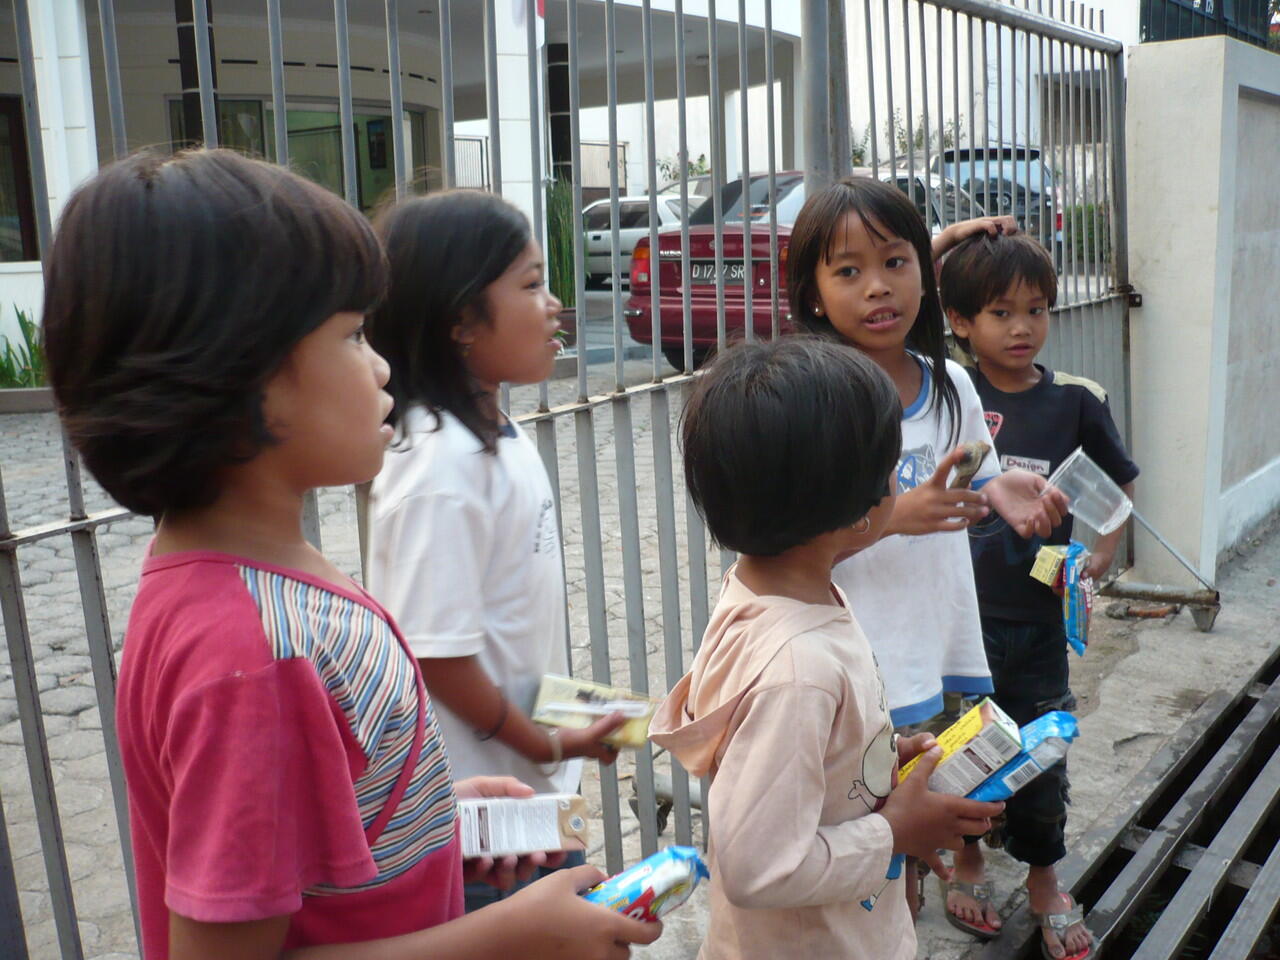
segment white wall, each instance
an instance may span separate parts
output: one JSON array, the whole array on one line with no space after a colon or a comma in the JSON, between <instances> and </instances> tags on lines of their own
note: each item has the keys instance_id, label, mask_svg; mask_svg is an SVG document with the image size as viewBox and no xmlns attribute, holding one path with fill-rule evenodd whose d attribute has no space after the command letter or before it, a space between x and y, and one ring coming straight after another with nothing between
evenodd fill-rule
<instances>
[{"instance_id":1,"label":"white wall","mask_svg":"<svg viewBox=\"0 0 1280 960\"><path fill-rule=\"evenodd\" d=\"M1143 45L1129 51L1127 117L1130 273L1145 306L1131 314L1134 455L1144 472L1138 483L1138 506L1147 518L1211 580L1221 554L1280 504L1280 436L1274 412L1280 407L1280 296L1276 296L1280 256L1280 203L1274 183L1280 137L1280 56L1230 39L1214 37ZM1189 578L1152 539L1139 537L1137 577L1155 582L1191 584Z\"/></svg>"}]
</instances>

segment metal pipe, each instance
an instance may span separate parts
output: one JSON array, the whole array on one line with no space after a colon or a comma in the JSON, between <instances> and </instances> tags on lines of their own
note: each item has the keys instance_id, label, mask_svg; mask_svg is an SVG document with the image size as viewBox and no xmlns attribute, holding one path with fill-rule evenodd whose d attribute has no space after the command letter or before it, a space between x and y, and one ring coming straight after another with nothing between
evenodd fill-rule
<instances>
[{"instance_id":1,"label":"metal pipe","mask_svg":"<svg viewBox=\"0 0 1280 960\"><path fill-rule=\"evenodd\" d=\"M801 15L801 58L803 66L804 106L803 128L805 144L805 187L807 196L813 196L834 181L834 166L832 161L829 120L830 113L828 73L829 67L829 50L826 36L828 28L828 5L825 0L802 0Z\"/></svg>"},{"instance_id":2,"label":"metal pipe","mask_svg":"<svg viewBox=\"0 0 1280 960\"><path fill-rule=\"evenodd\" d=\"M273 121L275 140L275 159L277 163L288 166L289 160L288 128L283 65L283 47L280 5L280 0L268 0L267 12L270 70L271 74Z\"/></svg>"},{"instance_id":3,"label":"metal pipe","mask_svg":"<svg viewBox=\"0 0 1280 960\"><path fill-rule=\"evenodd\" d=\"M866 78L869 108L869 140L871 165L874 175L879 176L879 153L878 142L879 132L877 124L876 108L875 75L873 33L872 0L864 0L864 16L866 55Z\"/></svg>"},{"instance_id":4,"label":"metal pipe","mask_svg":"<svg viewBox=\"0 0 1280 960\"><path fill-rule=\"evenodd\" d=\"M496 25L495 0L483 0L483 35L485 70L486 107L490 144L491 189L495 193L502 194L502 179L500 105L497 70Z\"/></svg>"},{"instance_id":5,"label":"metal pipe","mask_svg":"<svg viewBox=\"0 0 1280 960\"><path fill-rule=\"evenodd\" d=\"M726 344L725 292L724 283L723 187L726 183L723 104L719 83L718 28L715 0L708 0L707 27L708 32L709 112L712 143L712 192L714 249L713 253L717 336L717 350L723 350ZM743 199L745 203L747 182L743 178Z\"/></svg>"},{"instance_id":6,"label":"metal pipe","mask_svg":"<svg viewBox=\"0 0 1280 960\"><path fill-rule=\"evenodd\" d=\"M103 54L105 81L107 91L108 111L111 128L113 155L117 160L128 152L123 102L123 90L120 69L113 0L98 0L98 8Z\"/></svg>"},{"instance_id":7,"label":"metal pipe","mask_svg":"<svg viewBox=\"0 0 1280 960\"><path fill-rule=\"evenodd\" d=\"M908 185L907 196L913 200L916 188L915 171L914 111L913 106L911 40L910 31L909 0L902 0L902 15L903 19L902 30L905 79L906 143L906 155L908 175ZM926 214L925 221L926 231L931 228ZM896 169L890 172L896 177Z\"/></svg>"},{"instance_id":8,"label":"metal pipe","mask_svg":"<svg viewBox=\"0 0 1280 960\"><path fill-rule=\"evenodd\" d=\"M1214 589L1197 590L1161 585L1114 580L1103 585L1098 591L1100 595L1114 598L1176 603L1185 605L1216 606L1220 604L1220 593Z\"/></svg>"},{"instance_id":9,"label":"metal pipe","mask_svg":"<svg viewBox=\"0 0 1280 960\"><path fill-rule=\"evenodd\" d=\"M767 140L768 162L767 166L769 217L769 254L771 335L775 340L780 333L779 270L776 163L775 120L774 88L775 84L774 43L772 20L772 1L765 2L765 64L767 99Z\"/></svg>"},{"instance_id":10,"label":"metal pipe","mask_svg":"<svg viewBox=\"0 0 1280 960\"><path fill-rule=\"evenodd\" d=\"M1111 54L1122 54L1124 48L1121 42L1039 13L1034 13L997 0L944 0L947 7L967 15L1012 28L1022 29L1057 41L1077 44Z\"/></svg>"},{"instance_id":11,"label":"metal pipe","mask_svg":"<svg viewBox=\"0 0 1280 960\"><path fill-rule=\"evenodd\" d=\"M442 180L445 188L456 187L456 166L453 79L451 12L451 0L438 0L440 30L439 35L441 82L442 165Z\"/></svg>"},{"instance_id":12,"label":"metal pipe","mask_svg":"<svg viewBox=\"0 0 1280 960\"><path fill-rule=\"evenodd\" d=\"M652 8L651 0L642 0L641 13L645 87L645 129L647 165L648 233L650 252L651 377L656 381L661 378L661 293L660 289L661 261L658 231L659 219L658 211L655 112L655 92Z\"/></svg>"},{"instance_id":13,"label":"metal pipe","mask_svg":"<svg viewBox=\"0 0 1280 960\"><path fill-rule=\"evenodd\" d=\"M353 206L360 208L359 186L352 97L347 0L334 0L335 36L338 70L340 126L343 167L344 198Z\"/></svg>"},{"instance_id":14,"label":"metal pipe","mask_svg":"<svg viewBox=\"0 0 1280 960\"><path fill-rule=\"evenodd\" d=\"M615 389L620 391L625 389L621 276L619 180L617 115L618 97L616 58L617 33L615 0L605 0L606 89L609 156L609 191L611 247L610 251L613 355L614 359Z\"/></svg>"},{"instance_id":15,"label":"metal pipe","mask_svg":"<svg viewBox=\"0 0 1280 960\"><path fill-rule=\"evenodd\" d=\"M893 64L891 47L890 12L889 0L883 0L884 38L884 53L886 81L887 117L886 121L889 156L889 172L892 177L897 167L897 118L894 106L893 87Z\"/></svg>"},{"instance_id":16,"label":"metal pipe","mask_svg":"<svg viewBox=\"0 0 1280 960\"><path fill-rule=\"evenodd\" d=\"M683 351L683 369L690 372L694 369L692 337L692 322L689 213L688 177L689 159L687 136L687 79L685 61L685 45L683 0L675 0L674 16L676 65L679 178L681 218L680 222L681 242L681 255L680 259Z\"/></svg>"},{"instance_id":17,"label":"metal pipe","mask_svg":"<svg viewBox=\"0 0 1280 960\"><path fill-rule=\"evenodd\" d=\"M578 0L567 0L570 114L570 124L573 208L575 217L580 217L583 206L580 105ZM585 265L583 233L581 229L573 229L575 301L578 308L577 374L579 402L587 401L588 396L587 378L589 353L586 342Z\"/></svg>"},{"instance_id":18,"label":"metal pipe","mask_svg":"<svg viewBox=\"0 0 1280 960\"><path fill-rule=\"evenodd\" d=\"M739 94L740 169L743 185L742 224L743 305L744 335L747 342L755 340L755 328L753 289L754 281L754 263L752 237L751 193L752 181L749 153L748 101L749 79L747 37L746 0L738 0L738 20L737 39ZM841 5L843 0L832 0Z\"/></svg>"},{"instance_id":19,"label":"metal pipe","mask_svg":"<svg viewBox=\"0 0 1280 960\"><path fill-rule=\"evenodd\" d=\"M201 111L203 143L207 147L217 147L219 143L217 123L216 101L214 88L210 29L207 0L193 0L192 4L194 24L193 28Z\"/></svg>"},{"instance_id":20,"label":"metal pipe","mask_svg":"<svg viewBox=\"0 0 1280 960\"><path fill-rule=\"evenodd\" d=\"M398 10L398 0L385 0L385 15L387 30L388 66L390 81L391 132L392 136L394 184L396 199L403 199L407 191L408 177L404 132L404 110L400 58Z\"/></svg>"}]
</instances>

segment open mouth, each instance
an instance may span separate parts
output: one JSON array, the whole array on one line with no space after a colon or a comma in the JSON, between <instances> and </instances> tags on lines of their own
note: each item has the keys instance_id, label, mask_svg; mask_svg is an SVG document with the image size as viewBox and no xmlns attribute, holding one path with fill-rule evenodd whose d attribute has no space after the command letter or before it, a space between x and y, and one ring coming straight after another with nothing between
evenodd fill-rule
<instances>
[{"instance_id":1,"label":"open mouth","mask_svg":"<svg viewBox=\"0 0 1280 960\"><path fill-rule=\"evenodd\" d=\"M889 329L897 323L901 315L896 311L889 309L882 309L869 314L863 321L863 325L873 331Z\"/></svg>"}]
</instances>

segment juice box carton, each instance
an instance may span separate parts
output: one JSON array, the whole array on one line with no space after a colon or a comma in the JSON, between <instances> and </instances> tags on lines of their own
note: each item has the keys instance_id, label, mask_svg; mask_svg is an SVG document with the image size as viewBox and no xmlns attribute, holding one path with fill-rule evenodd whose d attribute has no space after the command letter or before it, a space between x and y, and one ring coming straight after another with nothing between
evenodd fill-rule
<instances>
[{"instance_id":1,"label":"juice box carton","mask_svg":"<svg viewBox=\"0 0 1280 960\"><path fill-rule=\"evenodd\" d=\"M935 792L963 796L985 781L1021 751L1022 743L1018 726L989 698L979 703L936 738L944 755L929 780L929 788ZM915 758L900 770L900 782L911 774L920 759Z\"/></svg>"},{"instance_id":2,"label":"juice box carton","mask_svg":"<svg viewBox=\"0 0 1280 960\"><path fill-rule=\"evenodd\" d=\"M584 798L575 794L541 794L522 798L505 797L462 799L458 801L459 830L463 858L521 855L538 851L586 850L588 837L587 807Z\"/></svg>"},{"instance_id":3,"label":"juice box carton","mask_svg":"<svg viewBox=\"0 0 1280 960\"><path fill-rule=\"evenodd\" d=\"M582 730L612 712L622 713L628 720L614 732L603 739L615 747L637 749L644 746L647 740L649 724L660 702L656 699L624 689L572 678L548 674L543 677L531 716L534 721L545 725Z\"/></svg>"}]
</instances>

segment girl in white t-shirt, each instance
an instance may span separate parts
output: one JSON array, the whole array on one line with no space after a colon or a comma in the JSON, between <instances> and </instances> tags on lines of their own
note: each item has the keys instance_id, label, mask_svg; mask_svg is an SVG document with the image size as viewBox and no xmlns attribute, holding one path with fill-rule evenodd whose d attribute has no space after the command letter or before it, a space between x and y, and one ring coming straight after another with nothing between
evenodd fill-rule
<instances>
[{"instance_id":1,"label":"girl in white t-shirt","mask_svg":"<svg viewBox=\"0 0 1280 960\"><path fill-rule=\"evenodd\" d=\"M527 435L498 408L498 385L539 383L553 370L560 303L545 287L543 256L522 212L492 193L460 190L411 199L390 209L377 223L390 265L390 292L365 325L369 341L390 363L395 439L370 494L369 589L393 613L417 659L434 703L455 776L509 774L543 792L577 792L582 762L563 762L586 756L611 764L617 752L600 740L624 721L620 715L605 717L586 730L555 731L535 724L528 716L542 675L567 672L563 571L553 491L537 450Z\"/></svg>"},{"instance_id":2,"label":"girl in white t-shirt","mask_svg":"<svg viewBox=\"0 0 1280 960\"><path fill-rule=\"evenodd\" d=\"M792 315L801 327L857 347L887 372L897 388L903 409L903 448L896 475L898 499L883 540L835 567L832 578L845 592L877 655L894 726L919 725L943 709L943 693L984 694L993 691L982 639L966 526L994 510L1022 536L1047 535L1065 513L1066 502L1056 491L1045 497L1045 480L1021 469L1002 473L993 448L984 459L970 489L949 489L947 483L962 454L959 442L992 442L977 394L963 370L946 357L944 318L935 281L934 258L972 232L1017 229L1010 221L985 218L954 225L934 240L912 202L894 185L854 176L809 197L793 226L788 248L787 281Z\"/></svg>"}]
</instances>

